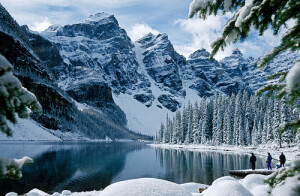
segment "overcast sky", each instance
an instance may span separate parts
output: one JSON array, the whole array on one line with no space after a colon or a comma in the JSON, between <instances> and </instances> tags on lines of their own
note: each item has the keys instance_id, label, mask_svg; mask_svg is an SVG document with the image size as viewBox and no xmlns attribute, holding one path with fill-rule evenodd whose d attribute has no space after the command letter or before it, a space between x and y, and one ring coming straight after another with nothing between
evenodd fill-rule
<instances>
[{"instance_id":1,"label":"overcast sky","mask_svg":"<svg viewBox=\"0 0 300 196\"><path fill-rule=\"evenodd\" d=\"M145 34L151 32L155 34L162 33L167 33L177 52L187 57L193 52L199 49L204 48L211 52L210 44L220 35L223 26L233 14L210 16L204 21L196 18L192 19L188 19L188 11L190 0L0 0L0 3L7 9L17 22L21 25L27 24L32 30L41 31L53 24L59 24L64 25L77 23L84 20L90 15L100 12L106 12L115 16L119 22L120 26L126 30L132 40L136 40ZM262 38L258 36L257 32L253 31L245 42L231 45L223 52L219 52L216 57L219 60L230 55L234 48L238 48L243 52L245 56L251 56L257 58L275 46L279 45L280 38L273 36L269 29Z\"/></svg>"}]
</instances>

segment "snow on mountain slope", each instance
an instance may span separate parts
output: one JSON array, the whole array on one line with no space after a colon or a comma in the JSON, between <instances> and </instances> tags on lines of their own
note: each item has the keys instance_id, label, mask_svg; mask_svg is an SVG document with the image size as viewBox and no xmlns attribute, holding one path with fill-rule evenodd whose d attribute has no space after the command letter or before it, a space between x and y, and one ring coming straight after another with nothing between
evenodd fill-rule
<instances>
[{"instance_id":1,"label":"snow on mountain slope","mask_svg":"<svg viewBox=\"0 0 300 196\"><path fill-rule=\"evenodd\" d=\"M127 127L132 130L139 132L141 132L145 134L154 135L157 130L159 129L160 125L161 122L165 122L166 118L166 115L169 114L169 116L173 116L173 113L164 107L160 108L155 105L154 105L150 107L145 107L145 105L138 101L132 98L132 96L127 94L122 94L116 95L115 93L113 97L115 102L124 112L125 112L127 120Z\"/></svg>"},{"instance_id":2,"label":"snow on mountain slope","mask_svg":"<svg viewBox=\"0 0 300 196\"><path fill-rule=\"evenodd\" d=\"M136 90L132 90L130 94L119 94L114 93L113 98L116 104L125 112L127 119L127 126L129 129L144 133L151 135L154 135L155 131L159 129L160 124L165 121L166 115L173 116L173 112L165 107L158 101L158 97L163 94L172 95L170 92L161 90L158 85L153 78L149 76L143 61L144 56L143 55L145 49L141 48L141 44L135 43L134 51L136 55L136 59L140 66L138 72L143 75L145 75L149 80L150 86L146 92L142 92L138 89ZM136 95L143 95L140 93L143 93L144 97L149 97L149 99L145 98L145 102L137 99Z\"/></svg>"},{"instance_id":3,"label":"snow on mountain slope","mask_svg":"<svg viewBox=\"0 0 300 196\"><path fill-rule=\"evenodd\" d=\"M18 119L18 123L14 125L10 123L10 127L12 128L13 132L13 136L11 137L7 137L4 133L0 132L0 140L4 140L13 141L11 140L18 141L23 141L30 140L34 141L38 140L39 141L43 140L50 141L61 141L60 137L55 136L45 129L40 126L34 121L31 119Z\"/></svg>"}]
</instances>

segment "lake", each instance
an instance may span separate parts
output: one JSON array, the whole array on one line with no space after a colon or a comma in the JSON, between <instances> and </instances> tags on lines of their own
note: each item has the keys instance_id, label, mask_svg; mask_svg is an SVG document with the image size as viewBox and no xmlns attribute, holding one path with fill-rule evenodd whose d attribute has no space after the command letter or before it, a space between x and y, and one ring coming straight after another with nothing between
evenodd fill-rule
<instances>
[{"instance_id":1,"label":"lake","mask_svg":"<svg viewBox=\"0 0 300 196\"><path fill-rule=\"evenodd\" d=\"M34 142L16 143L0 142L0 158L20 158L27 156L34 158L34 164L27 165L23 167L23 178L19 180L0 179L0 195L4 195L8 192L13 191L19 194L23 194L35 188L42 190L48 193L59 192L66 189L74 192L83 191L100 190L115 182L130 179L146 177L158 178L167 180L178 183L196 182L198 183L211 184L215 179L228 174L228 170L237 169L249 169L250 165L249 161L250 155L241 154L229 152L227 153L222 153L211 151L195 152L183 150L154 148L142 143L91 143L69 142L60 143L42 142ZM257 168L265 168L265 157L257 157Z\"/></svg>"}]
</instances>

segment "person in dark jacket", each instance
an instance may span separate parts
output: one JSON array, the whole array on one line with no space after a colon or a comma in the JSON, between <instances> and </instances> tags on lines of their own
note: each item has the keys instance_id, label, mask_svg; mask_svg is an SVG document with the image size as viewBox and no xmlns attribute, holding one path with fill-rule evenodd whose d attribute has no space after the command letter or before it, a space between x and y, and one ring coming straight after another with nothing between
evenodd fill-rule
<instances>
[{"instance_id":1,"label":"person in dark jacket","mask_svg":"<svg viewBox=\"0 0 300 196\"><path fill-rule=\"evenodd\" d=\"M280 166L281 168L283 165L283 168L286 161L285 155L282 153L284 152L282 152L279 158L280 160Z\"/></svg>"},{"instance_id":2,"label":"person in dark jacket","mask_svg":"<svg viewBox=\"0 0 300 196\"><path fill-rule=\"evenodd\" d=\"M272 159L272 155L271 157L270 153L268 153L267 162L267 167L269 171L269 169L272 170L271 163Z\"/></svg>"},{"instance_id":3,"label":"person in dark jacket","mask_svg":"<svg viewBox=\"0 0 300 196\"><path fill-rule=\"evenodd\" d=\"M252 154L251 152L252 156L250 158L250 162L252 165L252 170L255 170L255 166L256 158L253 152Z\"/></svg>"}]
</instances>

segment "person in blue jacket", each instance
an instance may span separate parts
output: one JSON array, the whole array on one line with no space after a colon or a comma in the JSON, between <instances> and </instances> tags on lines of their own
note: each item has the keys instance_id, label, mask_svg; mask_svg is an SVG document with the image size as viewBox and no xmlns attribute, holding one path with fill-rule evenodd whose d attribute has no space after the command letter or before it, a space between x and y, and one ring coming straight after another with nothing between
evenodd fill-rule
<instances>
[{"instance_id":1,"label":"person in blue jacket","mask_svg":"<svg viewBox=\"0 0 300 196\"><path fill-rule=\"evenodd\" d=\"M267 167L269 171L269 169L272 170L271 163L272 159L272 155L271 157L270 153L268 153L267 162Z\"/></svg>"}]
</instances>

